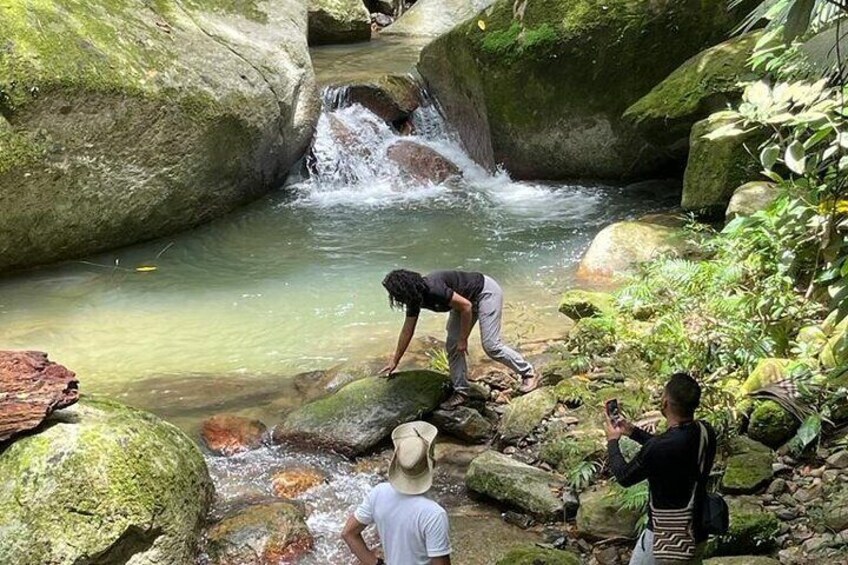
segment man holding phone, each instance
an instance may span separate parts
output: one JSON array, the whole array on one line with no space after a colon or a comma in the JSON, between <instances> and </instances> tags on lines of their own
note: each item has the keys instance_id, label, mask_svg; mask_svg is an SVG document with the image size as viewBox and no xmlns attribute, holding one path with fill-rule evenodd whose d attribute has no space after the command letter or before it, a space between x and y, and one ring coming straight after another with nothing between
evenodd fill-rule
<instances>
[{"instance_id":1,"label":"man holding phone","mask_svg":"<svg viewBox=\"0 0 848 565\"><path fill-rule=\"evenodd\" d=\"M650 497L648 526L638 541L631 558L630 565L701 564L707 535L698 518L706 496L706 485L716 455L716 435L710 424L694 420L694 413L700 402L701 390L697 382L687 373L675 373L669 380L662 393L661 410L667 421L667 431L658 435L653 435L633 425L621 417L617 401L608 401L606 405L606 427L610 470L624 488L648 479ZM619 446L619 438L624 434L643 446L630 463L624 459Z\"/></svg>"}]
</instances>

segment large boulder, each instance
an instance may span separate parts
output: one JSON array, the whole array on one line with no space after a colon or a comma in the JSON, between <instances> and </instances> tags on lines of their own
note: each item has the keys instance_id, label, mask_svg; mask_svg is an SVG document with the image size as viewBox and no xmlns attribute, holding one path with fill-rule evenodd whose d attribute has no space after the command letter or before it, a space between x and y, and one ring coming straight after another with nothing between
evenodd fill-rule
<instances>
[{"instance_id":1,"label":"large boulder","mask_svg":"<svg viewBox=\"0 0 848 565\"><path fill-rule=\"evenodd\" d=\"M17 434L28 431L38 426L54 411L69 406L79 399L79 383L75 374L63 366L50 361L46 353L31 351L0 351L0 431L0 444Z\"/></svg>"},{"instance_id":2,"label":"large boulder","mask_svg":"<svg viewBox=\"0 0 848 565\"><path fill-rule=\"evenodd\" d=\"M336 86L342 94L345 103L359 104L365 107L388 123L396 123L408 119L421 104L420 87L418 82L408 75L398 75L390 74L367 80Z\"/></svg>"},{"instance_id":3,"label":"large boulder","mask_svg":"<svg viewBox=\"0 0 848 565\"><path fill-rule=\"evenodd\" d=\"M681 205L685 210L694 211L707 216L719 216L723 214L737 187L750 181L759 180L761 166L757 158L759 145L767 138L766 131L756 129L737 135L722 136L714 139L705 137L728 124L729 114L725 112L718 112L694 124L691 131L689 155L684 175Z\"/></svg>"},{"instance_id":4,"label":"large boulder","mask_svg":"<svg viewBox=\"0 0 848 565\"><path fill-rule=\"evenodd\" d=\"M578 277L585 280L607 280L617 276L634 274L640 264L655 258L660 255L669 255L684 257L695 255L698 250L688 239L679 219L665 214L652 214L633 221L624 221L611 224L598 233L581 260L578 270Z\"/></svg>"},{"instance_id":5,"label":"large boulder","mask_svg":"<svg viewBox=\"0 0 848 565\"><path fill-rule=\"evenodd\" d=\"M492 4L493 0L418 0L392 24L380 32L385 35L436 36L443 34L458 24L470 18Z\"/></svg>"},{"instance_id":6,"label":"large boulder","mask_svg":"<svg viewBox=\"0 0 848 565\"><path fill-rule=\"evenodd\" d=\"M635 538L637 525L642 513L622 506L620 499L610 486L602 486L581 494L580 501L576 522L578 532L583 536L593 539L618 538L618 537Z\"/></svg>"},{"instance_id":7,"label":"large boulder","mask_svg":"<svg viewBox=\"0 0 848 565\"><path fill-rule=\"evenodd\" d=\"M789 374L789 369L792 363L790 359L774 358L766 358L758 361L755 367L740 387L739 395L745 395L754 392L759 389L770 384L776 383L788 378Z\"/></svg>"},{"instance_id":8,"label":"large boulder","mask_svg":"<svg viewBox=\"0 0 848 565\"><path fill-rule=\"evenodd\" d=\"M445 375L430 371L409 371L396 374L392 379L376 378L367 378L350 383L328 397L306 404L288 415L274 430L273 437L276 442L290 442L315 448L323 447L335 450L347 455L362 454L372 449L389 435L397 425L417 419L433 411L444 397L449 379Z\"/></svg>"},{"instance_id":9,"label":"large boulder","mask_svg":"<svg viewBox=\"0 0 848 565\"><path fill-rule=\"evenodd\" d=\"M800 425L799 421L778 403L771 400L757 402L751 415L748 430L748 434L750 438L772 448L778 448L794 436Z\"/></svg>"},{"instance_id":10,"label":"large boulder","mask_svg":"<svg viewBox=\"0 0 848 565\"><path fill-rule=\"evenodd\" d=\"M212 565L260 565L295 562L298 557L312 549L313 539L307 527L302 510L290 503L277 501L262 503L236 510L208 529L207 534L207 553Z\"/></svg>"},{"instance_id":11,"label":"large boulder","mask_svg":"<svg viewBox=\"0 0 848 565\"><path fill-rule=\"evenodd\" d=\"M500 436L506 443L513 443L527 436L548 416L552 413L557 403L557 395L552 387L543 387L512 400L503 416L499 429Z\"/></svg>"},{"instance_id":12,"label":"large boulder","mask_svg":"<svg viewBox=\"0 0 848 565\"><path fill-rule=\"evenodd\" d=\"M0 35L3 39L0 82L0 269L21 267L73 257L164 235L205 222L278 187L308 146L320 107L306 43L306 5L294 0L267 0L263 2L177 2L173 0L112 2L96 0L71 5L52 0L37 3L14 0L0 5Z\"/></svg>"},{"instance_id":13,"label":"large boulder","mask_svg":"<svg viewBox=\"0 0 848 565\"><path fill-rule=\"evenodd\" d=\"M730 525L727 533L720 536L712 537L708 543L706 550L706 556L748 555L755 554L759 555L771 553L777 545L776 538L780 530L780 522L774 513L764 508L758 501L745 499L729 499L728 503L730 514Z\"/></svg>"},{"instance_id":14,"label":"large boulder","mask_svg":"<svg viewBox=\"0 0 848 565\"><path fill-rule=\"evenodd\" d=\"M561 516L563 503L557 492L565 486L565 480L559 476L517 461L504 454L494 451L487 451L474 459L469 466L465 479L466 485L470 490L484 495L542 519L554 519Z\"/></svg>"},{"instance_id":15,"label":"large boulder","mask_svg":"<svg viewBox=\"0 0 848 565\"><path fill-rule=\"evenodd\" d=\"M498 0L489 8L442 35L423 49L418 67L475 161L491 168L500 163L516 178L641 178L666 167L672 160L669 154L645 141L622 113L694 53L721 40L737 20L736 12L728 12L724 0L660 0L652 3L635 0L558 0L516 3L511 0Z\"/></svg>"},{"instance_id":16,"label":"large boulder","mask_svg":"<svg viewBox=\"0 0 848 565\"><path fill-rule=\"evenodd\" d=\"M0 562L21 565L42 565L46 563L104 563L187 564L193 562L198 538L211 502L213 487L202 455L194 442L175 427L152 415L106 399L84 397L75 406L53 414L39 433L20 438L0 454Z\"/></svg>"},{"instance_id":17,"label":"large boulder","mask_svg":"<svg viewBox=\"0 0 848 565\"><path fill-rule=\"evenodd\" d=\"M728 223L737 217L744 216L749 216L759 211L765 210L769 206L778 198L780 194L779 190L774 183L763 181L753 181L744 184L734 190L725 212L725 219Z\"/></svg>"},{"instance_id":18,"label":"large boulder","mask_svg":"<svg viewBox=\"0 0 848 565\"><path fill-rule=\"evenodd\" d=\"M634 122L645 137L672 150L684 153L688 148L690 130L696 121L706 118L712 113L726 108L741 97L743 81L753 79L755 75L751 72L748 60L759 37L756 33L735 37L701 52L687 60L647 94L626 110L624 116Z\"/></svg>"},{"instance_id":19,"label":"large boulder","mask_svg":"<svg viewBox=\"0 0 848 565\"><path fill-rule=\"evenodd\" d=\"M371 37L371 21L370 14L362 0L308 0L308 41L310 45L314 45L368 41Z\"/></svg>"},{"instance_id":20,"label":"large boulder","mask_svg":"<svg viewBox=\"0 0 848 565\"><path fill-rule=\"evenodd\" d=\"M493 435L494 427L478 410L467 406L462 406L451 410L438 410L433 413L430 420L442 433L451 435L463 441L470 443L483 443Z\"/></svg>"},{"instance_id":21,"label":"large boulder","mask_svg":"<svg viewBox=\"0 0 848 565\"><path fill-rule=\"evenodd\" d=\"M495 565L580 565L581 561L580 557L576 554L569 551L547 548L534 544L525 544L511 548Z\"/></svg>"},{"instance_id":22,"label":"large boulder","mask_svg":"<svg viewBox=\"0 0 848 565\"><path fill-rule=\"evenodd\" d=\"M766 486L773 477L774 452L768 447L745 436L739 436L731 439L725 472L721 481L721 488L724 492L734 494L747 494L756 492Z\"/></svg>"},{"instance_id":23,"label":"large boulder","mask_svg":"<svg viewBox=\"0 0 848 565\"><path fill-rule=\"evenodd\" d=\"M590 291L578 289L573 289L566 292L561 298L558 310L563 314L576 321L582 318L610 315L614 314L616 309L614 296L606 292Z\"/></svg>"}]
</instances>

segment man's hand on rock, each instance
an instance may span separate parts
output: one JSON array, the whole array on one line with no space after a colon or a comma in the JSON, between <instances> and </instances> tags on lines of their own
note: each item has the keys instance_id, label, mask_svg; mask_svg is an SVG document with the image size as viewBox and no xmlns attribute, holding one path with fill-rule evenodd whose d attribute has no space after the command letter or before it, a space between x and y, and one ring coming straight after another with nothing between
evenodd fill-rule
<instances>
[{"instance_id":1,"label":"man's hand on rock","mask_svg":"<svg viewBox=\"0 0 848 565\"><path fill-rule=\"evenodd\" d=\"M386 366L379 371L379 374L385 378L389 379L393 377L398 364L398 362L394 360L394 356Z\"/></svg>"}]
</instances>

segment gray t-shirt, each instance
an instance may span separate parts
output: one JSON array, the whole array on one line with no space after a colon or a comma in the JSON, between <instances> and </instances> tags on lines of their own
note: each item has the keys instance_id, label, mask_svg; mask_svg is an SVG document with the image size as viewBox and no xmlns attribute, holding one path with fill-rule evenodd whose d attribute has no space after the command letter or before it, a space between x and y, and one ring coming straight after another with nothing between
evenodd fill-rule
<instances>
[{"instance_id":1,"label":"gray t-shirt","mask_svg":"<svg viewBox=\"0 0 848 565\"><path fill-rule=\"evenodd\" d=\"M423 495L405 495L398 492L386 481L374 487L355 511L353 516L362 524L368 525L375 524L384 550L386 565L429 565L432 558L450 555L449 523L446 511L438 504Z\"/></svg>"}]
</instances>

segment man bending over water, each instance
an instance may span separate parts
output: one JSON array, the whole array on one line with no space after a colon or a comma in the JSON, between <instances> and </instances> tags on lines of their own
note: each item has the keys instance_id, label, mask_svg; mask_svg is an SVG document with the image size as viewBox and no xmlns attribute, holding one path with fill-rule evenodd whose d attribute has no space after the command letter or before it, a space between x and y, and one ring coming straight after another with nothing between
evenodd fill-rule
<instances>
[{"instance_id":1,"label":"man bending over water","mask_svg":"<svg viewBox=\"0 0 848 565\"><path fill-rule=\"evenodd\" d=\"M451 271L437 271L424 276L408 270L394 270L385 277L382 284L389 294L390 305L395 308L406 308L406 318L398 339L397 347L389 363L381 372L391 375L397 367L414 335L418 317L422 308L437 312L450 312L446 326L447 334L446 345L454 394L441 407L449 409L462 405L466 401L468 388L466 355L468 338L475 323L479 320L482 345L487 355L517 373L523 379L519 392L526 393L538 388L539 380L533 368L520 354L503 343L501 339L501 323L503 307L503 291L494 279L477 272Z\"/></svg>"}]
</instances>

